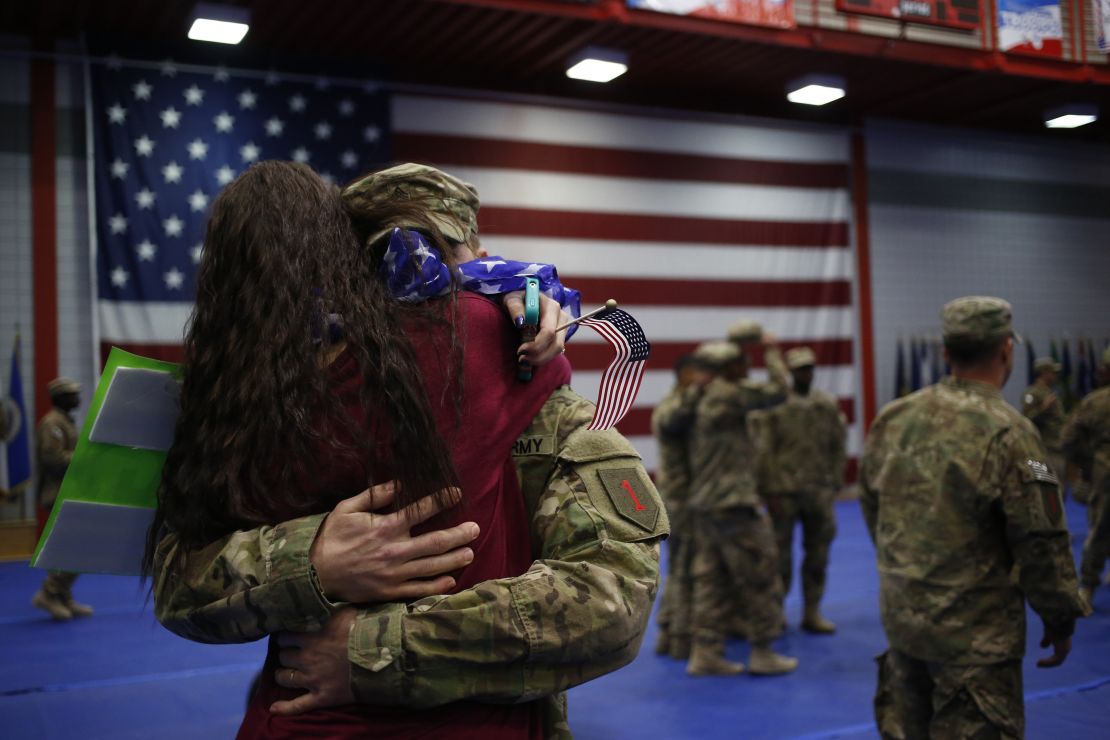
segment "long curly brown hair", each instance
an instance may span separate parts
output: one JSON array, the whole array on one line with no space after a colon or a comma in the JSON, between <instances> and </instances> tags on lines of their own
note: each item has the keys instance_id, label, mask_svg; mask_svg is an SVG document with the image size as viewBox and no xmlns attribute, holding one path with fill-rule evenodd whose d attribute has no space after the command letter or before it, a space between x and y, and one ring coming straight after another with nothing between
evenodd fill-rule
<instances>
[{"instance_id":1,"label":"long curly brown hair","mask_svg":"<svg viewBox=\"0 0 1110 740\"><path fill-rule=\"evenodd\" d=\"M432 411L411 346L401 326L438 315L444 322L442 310L408 307L392 299L375 273L380 255L360 243L337 189L326 184L308 166L267 160L253 166L216 197L210 217L198 277L196 304L186 333L180 417L164 469L155 519L149 533L144 569L150 573L156 544L167 529L175 532L184 548L202 546L236 529L274 522L278 512L314 510L295 484L296 467L323 444L344 453L373 454L370 439L357 450L342 450L340 441L321 438L320 413L331 422L355 424L329 392L325 359L343 340L363 373L363 404L369 413L381 414L390 432L388 466L399 485L398 507L432 494L447 499L440 491L458 480L445 443L437 432ZM328 316L342 316L342 337L335 336ZM369 460L371 471L384 462Z\"/></svg>"}]
</instances>

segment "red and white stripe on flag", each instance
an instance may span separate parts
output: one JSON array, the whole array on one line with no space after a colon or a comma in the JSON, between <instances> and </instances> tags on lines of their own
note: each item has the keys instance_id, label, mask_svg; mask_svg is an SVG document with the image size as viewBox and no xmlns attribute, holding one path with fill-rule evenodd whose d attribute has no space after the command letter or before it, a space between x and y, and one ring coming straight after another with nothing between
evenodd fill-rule
<instances>
[{"instance_id":1,"label":"red and white stripe on flag","mask_svg":"<svg viewBox=\"0 0 1110 740\"><path fill-rule=\"evenodd\" d=\"M836 395L853 426L849 438L849 457L859 455L863 431L858 421L853 256L850 239L849 140L847 131L773 123L608 113L572 107L399 94L392 99L393 159L433 163L477 185L483 202L479 217L482 244L491 254L557 264L563 283L581 290L584 308L614 298L637 319L652 342L652 356L641 376L639 394L618 427L640 451L649 470L656 466L656 446L650 432L650 411L673 384L672 362L702 341L721 338L738 318L752 318L777 335L784 350L804 344L815 348L818 360L815 386ZM118 311L101 324L105 341L179 345L187 310L145 306L141 317ZM579 331L568 345L576 390L596 400L613 356L607 341L593 332ZM755 355L753 377L765 377L761 355Z\"/></svg>"},{"instance_id":2,"label":"red and white stripe on flag","mask_svg":"<svg viewBox=\"0 0 1110 740\"><path fill-rule=\"evenodd\" d=\"M595 415L588 429L593 430L607 430L618 424L631 407L639 391L646 362L650 354L650 346L640 326L628 313L618 309L608 309L593 317L580 321L581 325L592 328L613 348L614 356L602 376L597 396Z\"/></svg>"}]
</instances>

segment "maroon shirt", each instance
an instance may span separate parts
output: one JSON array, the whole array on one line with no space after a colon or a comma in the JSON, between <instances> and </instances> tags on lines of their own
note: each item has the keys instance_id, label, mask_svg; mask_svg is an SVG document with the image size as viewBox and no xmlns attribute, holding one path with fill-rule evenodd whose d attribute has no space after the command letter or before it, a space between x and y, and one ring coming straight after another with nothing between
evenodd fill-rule
<instances>
[{"instance_id":1,"label":"maroon shirt","mask_svg":"<svg viewBox=\"0 0 1110 740\"><path fill-rule=\"evenodd\" d=\"M459 293L456 331L465 351L461 376L462 406L458 411L455 404L460 392L460 379L452 376L443 329L412 331L413 345L441 436L448 444L463 493L463 504L428 521L418 531L436 529L470 520L477 522L482 531L472 546L476 558L456 576L458 591L484 581L524 574L532 562L528 521L511 455L512 446L554 389L570 381L570 364L562 357L535 371L531 383L517 382L515 350L520 341L502 308L475 293ZM504 740L542 737L542 720L538 704L485 704L462 701L430 709L413 709L352 705L315 711L292 717L273 716L268 709L274 701L293 698L303 692L282 688L274 682L274 672L278 667L276 642L272 637L259 688L251 699L238 738L359 738L372 737ZM337 501L363 491L370 474L363 459L323 454L302 477L306 490L319 496L322 511L330 510ZM344 351L329 368L333 390L343 406L375 440L386 440L384 426L366 418L359 399L363 376L352 354Z\"/></svg>"}]
</instances>

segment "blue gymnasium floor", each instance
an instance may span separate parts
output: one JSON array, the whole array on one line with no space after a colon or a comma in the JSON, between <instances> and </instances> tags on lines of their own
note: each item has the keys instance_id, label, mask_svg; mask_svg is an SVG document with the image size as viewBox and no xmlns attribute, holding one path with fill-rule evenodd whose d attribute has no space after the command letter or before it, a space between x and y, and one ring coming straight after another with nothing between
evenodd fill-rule
<instances>
[{"instance_id":1,"label":"blue gymnasium floor","mask_svg":"<svg viewBox=\"0 0 1110 740\"><path fill-rule=\"evenodd\" d=\"M93 618L56 624L28 603L42 576L24 563L0 564L0 738L19 740L35 738L127 739L232 738L239 724L248 683L263 659L264 645L209 646L190 643L166 632L155 622L135 579L83 576L76 585L77 597L98 609ZM796 674L777 678L688 678L682 663L653 655L654 622L638 659L622 671L571 691L571 724L579 739L644 738L799 738L875 738L869 706L876 676L872 659L885 645L877 614L877 583L871 547L855 502L838 503L840 533L833 550L826 614L841 628L835 637L816 637L798 632L799 605L796 585L786 605L791 627L779 646L802 661ZM1096 594L1096 614L1079 625L1072 654L1063 668L1042 671L1033 666L1040 623L1031 621L1030 654L1025 663L1028 739L1107 738L1110 715L1110 587ZM1085 528L1085 510L1069 504L1068 513L1078 551ZM730 657L744 660L747 646L737 642L729 647Z\"/></svg>"}]
</instances>

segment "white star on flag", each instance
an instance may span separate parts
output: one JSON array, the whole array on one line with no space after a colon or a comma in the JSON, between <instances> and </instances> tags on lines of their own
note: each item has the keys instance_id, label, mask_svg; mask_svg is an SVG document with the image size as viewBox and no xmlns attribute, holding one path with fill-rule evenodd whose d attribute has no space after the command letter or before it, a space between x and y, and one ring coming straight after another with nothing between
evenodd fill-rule
<instances>
[{"instance_id":1,"label":"white star on flag","mask_svg":"<svg viewBox=\"0 0 1110 740\"><path fill-rule=\"evenodd\" d=\"M148 84L145 80L141 80L132 87L135 98L141 100L149 100L152 92L152 86Z\"/></svg>"},{"instance_id":2,"label":"white star on flag","mask_svg":"<svg viewBox=\"0 0 1110 740\"><path fill-rule=\"evenodd\" d=\"M169 218L163 221L163 225L166 235L170 237L177 237L181 235L185 223L176 215L171 215Z\"/></svg>"},{"instance_id":3,"label":"white star on flag","mask_svg":"<svg viewBox=\"0 0 1110 740\"><path fill-rule=\"evenodd\" d=\"M265 121L265 130L267 136L274 136L274 137L282 135L284 126L284 122L275 116Z\"/></svg>"},{"instance_id":4,"label":"white star on flag","mask_svg":"<svg viewBox=\"0 0 1110 740\"><path fill-rule=\"evenodd\" d=\"M368 126L364 128L363 133L364 139L369 143L375 143L380 139L381 133L379 128L375 126Z\"/></svg>"},{"instance_id":5,"label":"white star on flag","mask_svg":"<svg viewBox=\"0 0 1110 740\"><path fill-rule=\"evenodd\" d=\"M226 185L235 179L236 173L234 170L227 165L225 165L216 171L216 178L220 185Z\"/></svg>"},{"instance_id":6,"label":"white star on flag","mask_svg":"<svg viewBox=\"0 0 1110 740\"><path fill-rule=\"evenodd\" d=\"M121 179L125 178L128 172L130 165L118 158L111 163L111 177Z\"/></svg>"},{"instance_id":7,"label":"white star on flag","mask_svg":"<svg viewBox=\"0 0 1110 740\"><path fill-rule=\"evenodd\" d=\"M239 152L244 162L253 162L257 160L260 152L259 147L252 142L254 141L250 141L239 149Z\"/></svg>"},{"instance_id":8,"label":"white star on flag","mask_svg":"<svg viewBox=\"0 0 1110 740\"><path fill-rule=\"evenodd\" d=\"M167 271L164 275L165 284L168 289L178 290L182 287L184 280L184 274L175 267Z\"/></svg>"},{"instance_id":9,"label":"white star on flag","mask_svg":"<svg viewBox=\"0 0 1110 740\"><path fill-rule=\"evenodd\" d=\"M289 100L289 107L294 112L304 112L306 105L306 101L304 97L298 94L293 96Z\"/></svg>"},{"instance_id":10,"label":"white star on flag","mask_svg":"<svg viewBox=\"0 0 1110 740\"><path fill-rule=\"evenodd\" d=\"M159 113L164 128L178 128L182 114L171 106Z\"/></svg>"},{"instance_id":11,"label":"white star on flag","mask_svg":"<svg viewBox=\"0 0 1110 740\"><path fill-rule=\"evenodd\" d=\"M162 168L162 172L165 182L170 183L180 183L183 171L183 168L174 161L172 161Z\"/></svg>"},{"instance_id":12,"label":"white star on flag","mask_svg":"<svg viewBox=\"0 0 1110 740\"><path fill-rule=\"evenodd\" d=\"M214 74L214 80L218 82L225 82L229 80L229 74L226 68L221 65Z\"/></svg>"},{"instance_id":13,"label":"white star on flag","mask_svg":"<svg viewBox=\"0 0 1110 740\"><path fill-rule=\"evenodd\" d=\"M241 109L253 109L256 107L257 97L255 93L250 89L246 89L237 96L237 99Z\"/></svg>"},{"instance_id":14,"label":"white star on flag","mask_svg":"<svg viewBox=\"0 0 1110 740\"><path fill-rule=\"evenodd\" d=\"M483 283L479 282L478 287L478 292L485 294L495 294L499 293L501 289L499 283Z\"/></svg>"},{"instance_id":15,"label":"white star on flag","mask_svg":"<svg viewBox=\"0 0 1110 740\"><path fill-rule=\"evenodd\" d=\"M292 152L291 156L294 161L300 163L306 163L309 161L311 154L303 147L299 147Z\"/></svg>"},{"instance_id":16,"label":"white star on flag","mask_svg":"<svg viewBox=\"0 0 1110 740\"><path fill-rule=\"evenodd\" d=\"M109 119L112 124L123 124L127 114L127 110L125 109L117 102L108 109Z\"/></svg>"},{"instance_id":17,"label":"white star on flag","mask_svg":"<svg viewBox=\"0 0 1110 740\"><path fill-rule=\"evenodd\" d=\"M196 106L202 105L205 91L197 86L196 84L193 84L183 92L187 105Z\"/></svg>"},{"instance_id":18,"label":"white star on flag","mask_svg":"<svg viewBox=\"0 0 1110 740\"><path fill-rule=\"evenodd\" d=\"M177 72L176 66L174 64L172 59L165 59L160 70L162 75L172 78L176 76Z\"/></svg>"},{"instance_id":19,"label":"white star on flag","mask_svg":"<svg viewBox=\"0 0 1110 740\"><path fill-rule=\"evenodd\" d=\"M156 246L148 239L146 239L137 245L137 250L138 256L141 261L153 261L157 250Z\"/></svg>"},{"instance_id":20,"label":"white star on flag","mask_svg":"<svg viewBox=\"0 0 1110 740\"><path fill-rule=\"evenodd\" d=\"M118 287L124 287L128 281L129 273L121 267L116 267L111 273L111 280L112 284Z\"/></svg>"},{"instance_id":21,"label":"white star on flag","mask_svg":"<svg viewBox=\"0 0 1110 740\"><path fill-rule=\"evenodd\" d=\"M348 149L343 152L341 156L341 163L344 168L351 169L355 168L358 163L358 155L352 150Z\"/></svg>"},{"instance_id":22,"label":"white star on flag","mask_svg":"<svg viewBox=\"0 0 1110 740\"><path fill-rule=\"evenodd\" d=\"M145 133L142 137L134 142L136 151L139 156L149 156L152 154L155 143Z\"/></svg>"},{"instance_id":23,"label":"white star on flag","mask_svg":"<svg viewBox=\"0 0 1110 740\"><path fill-rule=\"evenodd\" d=\"M144 188L135 194L135 199L138 205L142 209L147 209L152 208L156 198L156 194L147 188Z\"/></svg>"},{"instance_id":24,"label":"white star on flag","mask_svg":"<svg viewBox=\"0 0 1110 740\"><path fill-rule=\"evenodd\" d=\"M329 123L325 121L320 121L314 128L314 132L317 139L322 140L326 140L330 138L332 132L332 128Z\"/></svg>"},{"instance_id":25,"label":"white star on flag","mask_svg":"<svg viewBox=\"0 0 1110 740\"><path fill-rule=\"evenodd\" d=\"M338 105L338 109L341 115L348 116L354 114L355 106L354 102L347 98L343 98Z\"/></svg>"},{"instance_id":26,"label":"white star on flag","mask_svg":"<svg viewBox=\"0 0 1110 740\"><path fill-rule=\"evenodd\" d=\"M202 139L197 138L186 146L189 153L190 159L197 160L203 160L207 156L208 146Z\"/></svg>"},{"instance_id":27,"label":"white star on flag","mask_svg":"<svg viewBox=\"0 0 1110 740\"><path fill-rule=\"evenodd\" d=\"M485 265L487 269L487 273L492 271L493 267L503 264L508 264L502 260L484 260L479 262L480 264Z\"/></svg>"},{"instance_id":28,"label":"white star on flag","mask_svg":"<svg viewBox=\"0 0 1110 740\"><path fill-rule=\"evenodd\" d=\"M235 118L225 111L223 111L213 119L217 131L225 133L230 133L233 129Z\"/></svg>"},{"instance_id":29,"label":"white star on flag","mask_svg":"<svg viewBox=\"0 0 1110 740\"><path fill-rule=\"evenodd\" d=\"M111 232L114 234L121 234L126 232L128 223L126 217L122 214L117 213L109 219Z\"/></svg>"},{"instance_id":30,"label":"white star on flag","mask_svg":"<svg viewBox=\"0 0 1110 740\"><path fill-rule=\"evenodd\" d=\"M544 265L535 263L531 263L523 270L515 275L518 277L524 277L536 275L539 271L543 269Z\"/></svg>"},{"instance_id":31,"label":"white star on flag","mask_svg":"<svg viewBox=\"0 0 1110 740\"><path fill-rule=\"evenodd\" d=\"M203 243L199 243L195 245L189 250L190 256L194 264L199 264L203 255Z\"/></svg>"},{"instance_id":32,"label":"white star on flag","mask_svg":"<svg viewBox=\"0 0 1110 740\"><path fill-rule=\"evenodd\" d=\"M200 212L204 210L208 202L208 197L204 192L198 189L187 198L188 202L192 211L195 212Z\"/></svg>"}]
</instances>

